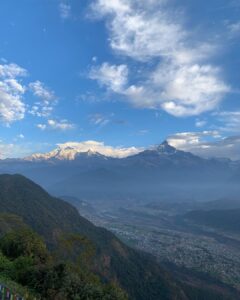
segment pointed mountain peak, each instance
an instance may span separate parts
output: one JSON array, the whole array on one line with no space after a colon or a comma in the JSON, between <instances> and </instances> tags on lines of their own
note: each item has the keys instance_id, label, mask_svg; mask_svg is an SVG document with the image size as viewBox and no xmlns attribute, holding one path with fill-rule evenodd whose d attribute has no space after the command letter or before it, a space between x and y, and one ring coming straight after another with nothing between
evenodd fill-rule
<instances>
[{"instance_id":1,"label":"pointed mountain peak","mask_svg":"<svg viewBox=\"0 0 240 300\"><path fill-rule=\"evenodd\" d=\"M173 154L177 152L177 149L170 145L166 139L163 143L158 146L157 147L156 149L158 153L162 154L166 154L169 155Z\"/></svg>"}]
</instances>

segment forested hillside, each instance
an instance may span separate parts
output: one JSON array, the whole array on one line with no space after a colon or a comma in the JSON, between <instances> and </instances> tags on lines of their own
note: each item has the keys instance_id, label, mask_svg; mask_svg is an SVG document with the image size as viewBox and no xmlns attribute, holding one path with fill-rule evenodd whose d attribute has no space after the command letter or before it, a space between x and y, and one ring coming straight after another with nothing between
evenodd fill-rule
<instances>
[{"instance_id":1,"label":"forested hillside","mask_svg":"<svg viewBox=\"0 0 240 300\"><path fill-rule=\"evenodd\" d=\"M103 282L111 282L125 290L128 294L130 299L157 299L185 299L184 293L166 271L156 264L154 260L147 255L129 248L121 242L111 233L104 229L96 227L88 221L80 216L75 208L63 201L52 197L36 184L22 176L18 175L2 175L0 178L0 202L2 217L1 234L2 236L11 229L19 229L19 224L25 224L42 237L44 241L41 245L42 249L45 249L44 243L46 243L46 249L49 249L51 258L49 259L57 263L67 263L67 267L80 262L81 269L99 276ZM10 259L6 252L6 259ZM29 285L26 281L22 283ZM20 252L19 257L23 256Z\"/></svg>"}]
</instances>

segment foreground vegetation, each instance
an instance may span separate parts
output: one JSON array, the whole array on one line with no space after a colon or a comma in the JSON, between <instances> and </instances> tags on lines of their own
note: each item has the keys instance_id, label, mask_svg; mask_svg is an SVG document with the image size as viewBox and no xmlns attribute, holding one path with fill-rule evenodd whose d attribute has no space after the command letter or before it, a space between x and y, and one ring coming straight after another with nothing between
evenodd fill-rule
<instances>
[{"instance_id":1,"label":"foreground vegetation","mask_svg":"<svg viewBox=\"0 0 240 300\"><path fill-rule=\"evenodd\" d=\"M57 255L55 257L49 253L45 244L39 236L31 230L24 228L6 233L0 240L0 281L5 284L16 293L23 295L27 299L50 299L99 300L126 300L127 298L124 292L119 288L112 284L103 284L97 276L87 270L86 265L81 259L74 263L67 263L60 261Z\"/></svg>"}]
</instances>

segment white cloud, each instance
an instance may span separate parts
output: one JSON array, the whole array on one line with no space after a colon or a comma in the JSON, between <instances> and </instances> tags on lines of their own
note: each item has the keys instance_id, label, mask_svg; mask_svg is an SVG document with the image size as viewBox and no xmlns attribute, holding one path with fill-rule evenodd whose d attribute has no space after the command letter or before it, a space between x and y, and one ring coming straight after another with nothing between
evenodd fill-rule
<instances>
[{"instance_id":1,"label":"white cloud","mask_svg":"<svg viewBox=\"0 0 240 300\"><path fill-rule=\"evenodd\" d=\"M208 123L206 122L208 121L204 120L197 119L195 123L195 126L199 128L203 127Z\"/></svg>"},{"instance_id":2,"label":"white cloud","mask_svg":"<svg viewBox=\"0 0 240 300\"><path fill-rule=\"evenodd\" d=\"M230 33L231 38L232 37L235 37L240 35L240 21L233 23L227 23L227 27Z\"/></svg>"},{"instance_id":3,"label":"white cloud","mask_svg":"<svg viewBox=\"0 0 240 300\"><path fill-rule=\"evenodd\" d=\"M90 123L95 124L93 125L103 126L107 125L110 121L111 120L107 117L99 113L95 113L97 114L91 114L89 117Z\"/></svg>"},{"instance_id":4,"label":"white cloud","mask_svg":"<svg viewBox=\"0 0 240 300\"><path fill-rule=\"evenodd\" d=\"M53 92L46 87L45 87L43 83L39 81L36 81L29 84L30 89L33 91L34 95L46 101L50 101L55 99L55 96Z\"/></svg>"},{"instance_id":5,"label":"white cloud","mask_svg":"<svg viewBox=\"0 0 240 300\"><path fill-rule=\"evenodd\" d=\"M117 93L121 92L126 85L128 80L128 67L125 65L118 65L120 66L115 65L111 65L107 63L103 63L101 66L97 67L93 67L90 72L89 77L94 80L97 80L100 84L101 85L105 86L111 90Z\"/></svg>"},{"instance_id":6,"label":"white cloud","mask_svg":"<svg viewBox=\"0 0 240 300\"><path fill-rule=\"evenodd\" d=\"M26 137L22 134L20 134L16 137L20 139L24 139Z\"/></svg>"},{"instance_id":7,"label":"white cloud","mask_svg":"<svg viewBox=\"0 0 240 300\"><path fill-rule=\"evenodd\" d=\"M115 84L114 76L105 76L101 66L94 76L90 77L115 92L125 96L129 102L138 107L153 108L160 108L175 116L186 116L197 115L216 108L230 88L221 78L221 69L212 65L208 62L213 54L216 53L216 45L197 41L195 34L185 28L182 16L173 11L169 11L166 1L151 0L151 3L142 1L128 0L115 0L111 1L103 0L96 0L92 6L95 16L106 17L110 36L110 44L112 48L116 52L145 64L146 70L139 82L127 87L128 66L124 65L125 73L117 72L121 66L111 66L105 63L106 69L112 71L120 81ZM154 62L150 71L148 61Z\"/></svg>"},{"instance_id":8,"label":"white cloud","mask_svg":"<svg viewBox=\"0 0 240 300\"><path fill-rule=\"evenodd\" d=\"M33 94L41 100L36 102L35 102L33 106L30 108L29 113L35 116L42 117L47 117L52 113L53 109L57 102L56 97L53 91L46 87L43 83L39 81L36 81L29 84L29 87Z\"/></svg>"},{"instance_id":9,"label":"white cloud","mask_svg":"<svg viewBox=\"0 0 240 300\"><path fill-rule=\"evenodd\" d=\"M58 146L61 150L68 149L73 149L78 153L90 151L95 152L97 152L103 155L112 157L116 157L120 158L125 157L138 153L143 149L141 149L134 147L115 147L106 145L102 142L94 141L85 141L80 143L76 142L69 142L62 144L58 144Z\"/></svg>"},{"instance_id":10,"label":"white cloud","mask_svg":"<svg viewBox=\"0 0 240 300\"><path fill-rule=\"evenodd\" d=\"M189 150L189 147L200 146L200 143L201 145L203 139L207 137L215 138L219 138L220 136L218 131L203 131L201 132L187 132L177 133L173 135L172 135L168 138L168 142L173 146L180 149L185 150Z\"/></svg>"},{"instance_id":11,"label":"white cloud","mask_svg":"<svg viewBox=\"0 0 240 300\"><path fill-rule=\"evenodd\" d=\"M144 129L140 130L136 133L141 136L145 135L149 133L149 130L147 129Z\"/></svg>"},{"instance_id":12,"label":"white cloud","mask_svg":"<svg viewBox=\"0 0 240 300\"><path fill-rule=\"evenodd\" d=\"M15 79L17 77L23 77L27 75L27 71L21 67L16 64L12 63L9 64L5 63L7 64L0 65L0 77L2 78L6 78Z\"/></svg>"},{"instance_id":13,"label":"white cloud","mask_svg":"<svg viewBox=\"0 0 240 300\"><path fill-rule=\"evenodd\" d=\"M11 143L5 143L1 141L0 142L0 159L10 158L21 157L26 156L24 155L29 154L29 149L28 149L23 145Z\"/></svg>"},{"instance_id":14,"label":"white cloud","mask_svg":"<svg viewBox=\"0 0 240 300\"><path fill-rule=\"evenodd\" d=\"M69 19L71 16L71 5L67 3L63 2L60 2L59 7L60 17L63 19Z\"/></svg>"},{"instance_id":15,"label":"white cloud","mask_svg":"<svg viewBox=\"0 0 240 300\"><path fill-rule=\"evenodd\" d=\"M174 22L159 5L156 5L157 1L151 1L151 4L147 2L145 3L141 1L137 2L132 0L128 1L122 0L115 0L111 1L105 0L98 0L93 7L94 10L98 16L105 16L110 17L108 27L111 35L110 42L112 48L120 53L138 60L145 60L154 57L158 57L173 51L181 41L185 35L185 32L180 25ZM154 13L153 7L157 7Z\"/></svg>"},{"instance_id":16,"label":"white cloud","mask_svg":"<svg viewBox=\"0 0 240 300\"><path fill-rule=\"evenodd\" d=\"M24 139L26 137L22 134L20 134L16 135L16 137L12 140L15 142L19 142L19 141Z\"/></svg>"},{"instance_id":17,"label":"white cloud","mask_svg":"<svg viewBox=\"0 0 240 300\"><path fill-rule=\"evenodd\" d=\"M221 101L224 94L231 90L220 78L220 70L209 65L199 65L197 64L180 66L172 64L160 64L158 68L153 72L144 85L139 86L133 85L127 86L128 80L128 69L126 65L112 66L105 63L97 68L93 68L90 74L90 78L97 80L100 84L105 86L114 92L127 97L129 101L136 107L149 108L161 108L167 112L177 117L198 115L204 112L213 110Z\"/></svg>"},{"instance_id":18,"label":"white cloud","mask_svg":"<svg viewBox=\"0 0 240 300\"><path fill-rule=\"evenodd\" d=\"M222 99L222 96L231 89L219 79L220 70L209 65L203 65L193 64L191 65L175 66L173 65L160 67L153 75L154 84L157 86L162 86L163 88L161 95L163 101L162 108L172 115L179 116L197 115L207 111L212 110L219 104Z\"/></svg>"},{"instance_id":19,"label":"white cloud","mask_svg":"<svg viewBox=\"0 0 240 300\"><path fill-rule=\"evenodd\" d=\"M13 122L23 119L25 115L25 109L26 111L25 105L23 101L23 95L25 92L25 88L21 82L21 77L27 76L27 71L19 66L15 64L4 64L0 66L0 122L1 122L7 125L11 124Z\"/></svg>"},{"instance_id":20,"label":"white cloud","mask_svg":"<svg viewBox=\"0 0 240 300\"><path fill-rule=\"evenodd\" d=\"M184 151L192 152L194 154L207 158L217 157L220 158L229 158L235 160L240 160L240 136L237 136L221 138L220 134L216 131L205 131L201 132L192 132L178 133L169 137L168 142L173 146Z\"/></svg>"},{"instance_id":21,"label":"white cloud","mask_svg":"<svg viewBox=\"0 0 240 300\"><path fill-rule=\"evenodd\" d=\"M53 91L48 88L41 82L37 80L37 81L29 83L27 87L22 83L24 77L28 74L26 70L16 64L9 64L5 63L0 65L0 122L8 126L12 123L16 121L23 120L27 112L35 116L42 117L49 117L54 107L57 103L57 99ZM29 105L26 105L24 97L29 89L35 97L40 98L29 109Z\"/></svg>"},{"instance_id":22,"label":"white cloud","mask_svg":"<svg viewBox=\"0 0 240 300\"><path fill-rule=\"evenodd\" d=\"M37 128L42 129L40 130L44 130L48 127L47 126L46 124L37 124L37 126L36 124Z\"/></svg>"},{"instance_id":23,"label":"white cloud","mask_svg":"<svg viewBox=\"0 0 240 300\"><path fill-rule=\"evenodd\" d=\"M71 123L66 120L62 120L58 121L51 119L49 119L46 124L37 124L37 127L42 130L50 129L55 130L65 131L74 129L75 127L75 125Z\"/></svg>"},{"instance_id":24,"label":"white cloud","mask_svg":"<svg viewBox=\"0 0 240 300\"><path fill-rule=\"evenodd\" d=\"M220 127L219 125L219 130L228 132L237 133L239 134L240 132L240 111L221 111L223 112L218 112L213 114L222 125Z\"/></svg>"}]
</instances>

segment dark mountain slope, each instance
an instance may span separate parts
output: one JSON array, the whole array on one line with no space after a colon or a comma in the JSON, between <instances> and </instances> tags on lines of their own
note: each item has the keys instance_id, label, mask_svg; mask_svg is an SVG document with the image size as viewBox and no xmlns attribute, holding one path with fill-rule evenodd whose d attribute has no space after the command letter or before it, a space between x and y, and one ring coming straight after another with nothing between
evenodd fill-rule
<instances>
[{"instance_id":1,"label":"dark mountain slope","mask_svg":"<svg viewBox=\"0 0 240 300\"><path fill-rule=\"evenodd\" d=\"M90 240L96 249L93 267L102 277L108 280L115 280L129 293L130 299L144 300L159 299L187 299L182 291L167 273L146 255L136 251L126 246L122 243L112 234L106 230L96 227L80 216L75 208L63 201L52 197L37 185L20 175L0 175L0 207L2 213L14 214L22 217L23 221L43 237L51 249L58 249L60 245L59 240L60 234L72 233L84 235Z\"/></svg>"}]
</instances>

